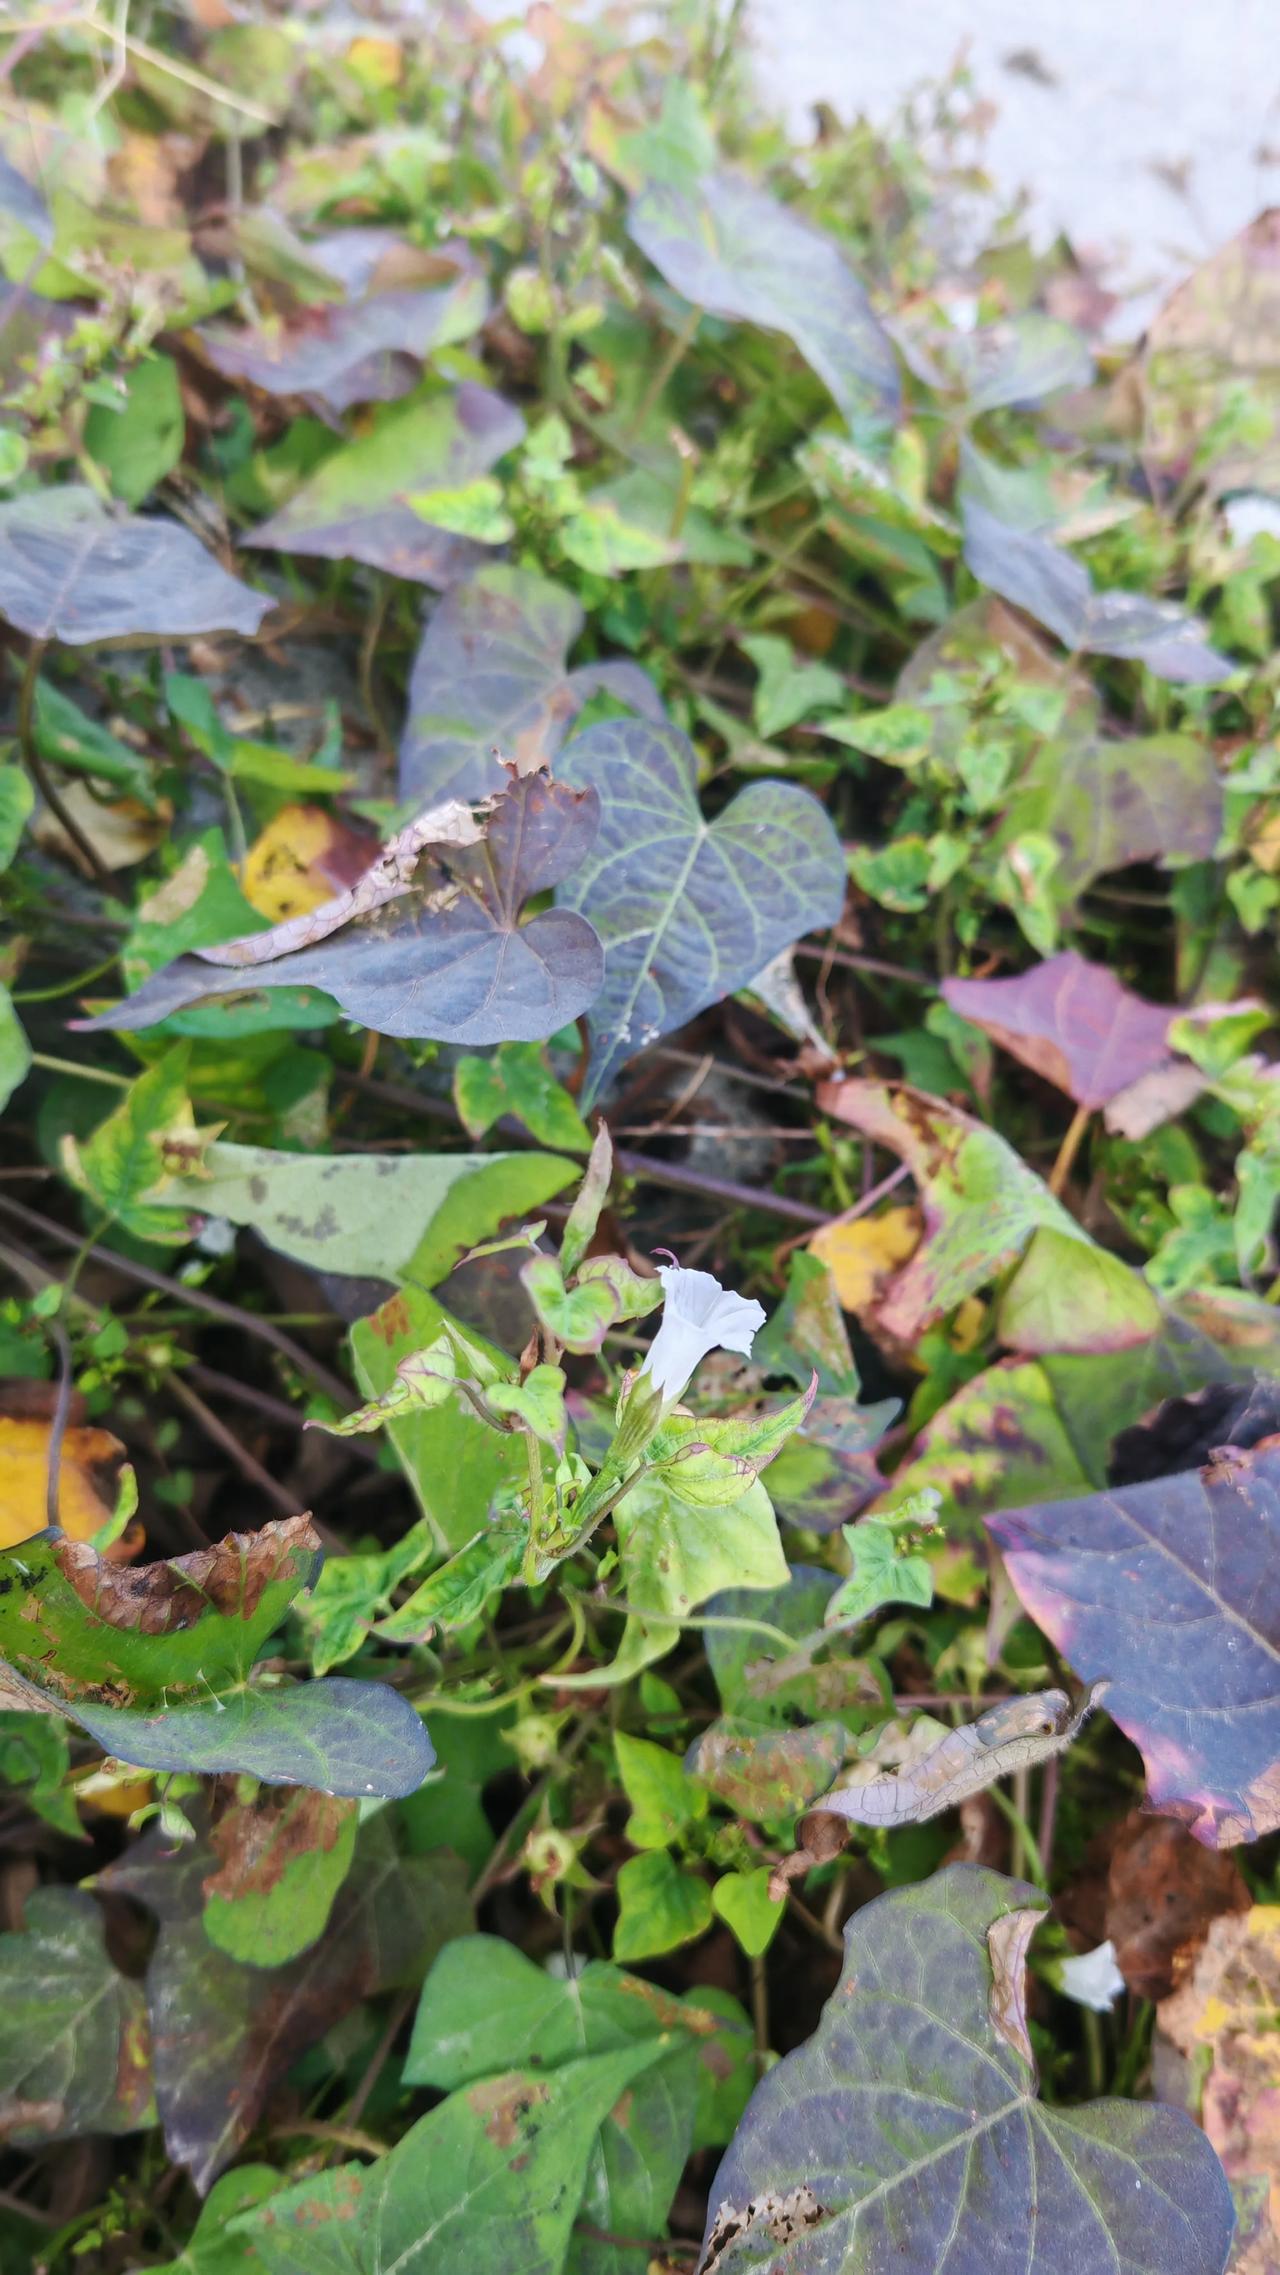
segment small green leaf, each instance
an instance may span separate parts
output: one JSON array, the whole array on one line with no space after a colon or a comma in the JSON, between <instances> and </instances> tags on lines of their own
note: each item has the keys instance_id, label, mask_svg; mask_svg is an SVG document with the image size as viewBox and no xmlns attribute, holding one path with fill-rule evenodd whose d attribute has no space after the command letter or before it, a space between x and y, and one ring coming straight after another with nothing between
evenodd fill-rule
<instances>
[{"instance_id":1,"label":"small green leaf","mask_svg":"<svg viewBox=\"0 0 1280 2275\"><path fill-rule=\"evenodd\" d=\"M184 1245L190 1237L185 1216L147 1203L172 1182L163 1151L167 1138L194 1139L194 1124L186 1088L189 1047L179 1043L132 1083L123 1103L79 1146L70 1136L63 1140L63 1163L70 1178L109 1219L137 1238Z\"/></svg>"},{"instance_id":2,"label":"small green leaf","mask_svg":"<svg viewBox=\"0 0 1280 2275\"><path fill-rule=\"evenodd\" d=\"M593 1353L601 1348L606 1332L618 1319L617 1301L608 1283L601 1279L581 1281L571 1289L566 1288L559 1265L551 1257L537 1256L522 1268L521 1277L542 1325L563 1347L578 1353Z\"/></svg>"},{"instance_id":3,"label":"small green leaf","mask_svg":"<svg viewBox=\"0 0 1280 2275\"><path fill-rule=\"evenodd\" d=\"M632 1846L641 1850L664 1848L676 1840L683 1831L706 1815L708 1804L707 1792L689 1777L679 1757L654 1743L618 1732L613 1738L620 1777L633 1811L625 1832Z\"/></svg>"},{"instance_id":4,"label":"small green leaf","mask_svg":"<svg viewBox=\"0 0 1280 2275\"><path fill-rule=\"evenodd\" d=\"M738 643L757 669L759 677L754 696L754 720L757 731L765 740L780 734L816 710L844 702L847 688L842 674L827 665L811 661L799 661L790 641L771 633L743 637Z\"/></svg>"},{"instance_id":5,"label":"small green leaf","mask_svg":"<svg viewBox=\"0 0 1280 2275\"><path fill-rule=\"evenodd\" d=\"M543 1047L535 1043L502 1043L488 1059L470 1055L460 1057L454 1069L454 1098L463 1123L471 1137L480 1137L504 1114L521 1121L540 1144L573 1152L587 1152L592 1138L571 1097L546 1066Z\"/></svg>"},{"instance_id":6,"label":"small green leaf","mask_svg":"<svg viewBox=\"0 0 1280 2275\"><path fill-rule=\"evenodd\" d=\"M608 1195L613 1173L613 1148L607 1125L601 1122L592 1145L583 1180L573 1204L562 1235L560 1269L565 1280L572 1279L579 1267L594 1236Z\"/></svg>"},{"instance_id":7,"label":"small green leaf","mask_svg":"<svg viewBox=\"0 0 1280 2275\"><path fill-rule=\"evenodd\" d=\"M486 1393L487 1401L497 1412L511 1415L563 1458L568 1426L564 1400L565 1374L561 1368L543 1364L535 1367L522 1383L495 1383Z\"/></svg>"},{"instance_id":8,"label":"small green leaf","mask_svg":"<svg viewBox=\"0 0 1280 2275\"><path fill-rule=\"evenodd\" d=\"M181 460L185 436L185 422L176 364L168 355L150 354L134 365L123 381L118 410L96 402L89 410L84 429L84 444L89 456L107 473L114 495L134 509Z\"/></svg>"},{"instance_id":9,"label":"small green leaf","mask_svg":"<svg viewBox=\"0 0 1280 2275\"><path fill-rule=\"evenodd\" d=\"M405 1603L377 1625L375 1632L384 1640L399 1643L428 1641L437 1629L464 1626L482 1612L492 1595L508 1583L519 1569L527 1536L524 1526L496 1526L476 1536L417 1588Z\"/></svg>"},{"instance_id":10,"label":"small green leaf","mask_svg":"<svg viewBox=\"0 0 1280 2275\"><path fill-rule=\"evenodd\" d=\"M785 1909L785 1900L774 1900L769 1894L770 1869L767 1865L749 1871L724 1874L712 1889L712 1903L717 1915L726 1921L743 1951L751 1958L761 1957L768 1948Z\"/></svg>"},{"instance_id":11,"label":"small green leaf","mask_svg":"<svg viewBox=\"0 0 1280 2275\"><path fill-rule=\"evenodd\" d=\"M933 1600L933 1569L928 1558L902 1539L903 1531L935 1528L939 1494L925 1489L899 1504L890 1517L867 1517L841 1528L852 1562L851 1575L833 1593L824 1612L824 1626L855 1624L890 1602L925 1607Z\"/></svg>"},{"instance_id":12,"label":"small green leaf","mask_svg":"<svg viewBox=\"0 0 1280 2275\"><path fill-rule=\"evenodd\" d=\"M713 1919L711 1892L703 1879L679 1869L666 1850L654 1850L629 1859L620 1869L616 1883L620 1912L614 1936L614 1958L631 1961L657 1957L705 1934Z\"/></svg>"},{"instance_id":13,"label":"small green leaf","mask_svg":"<svg viewBox=\"0 0 1280 2275\"><path fill-rule=\"evenodd\" d=\"M807 1390L784 1406L755 1415L701 1419L672 1414L648 1445L646 1461L680 1500L702 1507L720 1507L735 1504L803 1421L812 1403L816 1388L816 1375Z\"/></svg>"}]
</instances>

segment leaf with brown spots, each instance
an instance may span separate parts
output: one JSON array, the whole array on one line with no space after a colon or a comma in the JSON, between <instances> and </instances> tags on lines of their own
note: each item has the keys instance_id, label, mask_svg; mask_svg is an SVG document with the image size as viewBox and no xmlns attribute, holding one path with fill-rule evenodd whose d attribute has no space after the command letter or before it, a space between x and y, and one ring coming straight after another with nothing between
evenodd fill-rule
<instances>
[{"instance_id":1,"label":"leaf with brown spots","mask_svg":"<svg viewBox=\"0 0 1280 2275\"><path fill-rule=\"evenodd\" d=\"M431 2275L564 2275L590 2156L599 2128L635 2080L668 2051L667 2040L655 2038L566 2064L544 2077L516 2070L457 2091L416 2123L371 2171L347 2166L283 2192L236 2224L236 2233L252 2245L268 2275L391 2275L412 2265Z\"/></svg>"},{"instance_id":2,"label":"leaf with brown spots","mask_svg":"<svg viewBox=\"0 0 1280 2275\"><path fill-rule=\"evenodd\" d=\"M1251 2253L1237 2261L1242 2275L1270 2275L1280 2261L1280 2124L1278 2118L1276 2015L1280 2010L1280 1905L1262 1904L1215 1920L1189 1979L1158 2007L1156 2053L1160 2073L1168 2082L1170 2048L1183 2057L1181 2083L1236 2189L1270 2200L1251 2224Z\"/></svg>"},{"instance_id":3,"label":"leaf with brown spots","mask_svg":"<svg viewBox=\"0 0 1280 2275\"><path fill-rule=\"evenodd\" d=\"M283 1965L319 1939L351 1862L356 1843L357 1807L355 1800L305 1788L293 1790L263 1786L251 1801L231 1800L213 1824L210 1842L219 1861L218 1870L205 1881L205 1930L212 1942L232 1957L258 1967Z\"/></svg>"}]
</instances>

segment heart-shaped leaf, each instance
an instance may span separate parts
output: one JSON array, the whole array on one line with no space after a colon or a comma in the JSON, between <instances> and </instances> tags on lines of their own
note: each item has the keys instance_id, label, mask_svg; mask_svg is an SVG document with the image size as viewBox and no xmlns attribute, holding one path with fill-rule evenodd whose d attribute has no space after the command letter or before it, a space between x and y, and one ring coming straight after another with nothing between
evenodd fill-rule
<instances>
[{"instance_id":1,"label":"heart-shaped leaf","mask_svg":"<svg viewBox=\"0 0 1280 2275\"><path fill-rule=\"evenodd\" d=\"M133 996L83 1026L140 1030L197 1001L271 988L314 987L333 995L351 1017L386 1035L436 1038L466 1045L545 1038L581 1014L599 993L604 969L601 945L590 923L570 909L549 909L523 919L525 901L580 869L596 832L599 807L594 790L575 791L540 774L515 781L496 802L483 843L449 854L441 867L426 848L411 886L383 905L358 915L321 941L251 965L219 967L199 955L181 956L145 982Z\"/></svg>"},{"instance_id":2,"label":"heart-shaped leaf","mask_svg":"<svg viewBox=\"0 0 1280 2275\"><path fill-rule=\"evenodd\" d=\"M971 499L965 509L965 559L977 580L1045 625L1073 652L1084 651L1141 661L1157 677L1184 684L1219 684L1240 667L1210 646L1200 620L1176 604L1126 590L1097 591L1084 564L1046 537L1008 525Z\"/></svg>"},{"instance_id":3,"label":"heart-shaped leaf","mask_svg":"<svg viewBox=\"0 0 1280 2275\"><path fill-rule=\"evenodd\" d=\"M1025 2031L1025 1945L1046 1904L1039 1891L981 1868L955 1864L920 1885L893 1890L857 1912L846 1928L844 1973L811 2041L778 2064L758 2087L713 2185L704 2261L705 2275L866 2275L887 2268L974 2275L1223 2275L1235 2219L1227 2180L1205 2137L1183 2111L1114 2099L1078 2108L1045 2107L1037 2098Z\"/></svg>"},{"instance_id":4,"label":"heart-shaped leaf","mask_svg":"<svg viewBox=\"0 0 1280 2275\"><path fill-rule=\"evenodd\" d=\"M1107 1711L1144 1754L1150 1806L1186 1822L1197 1839L1216 1848L1257 1839L1280 1822L1280 1450L1226 1451L1205 1467L1149 1483L1001 1513L987 1520L1021 1601L1083 1678L1110 1677Z\"/></svg>"},{"instance_id":5,"label":"heart-shaped leaf","mask_svg":"<svg viewBox=\"0 0 1280 2275\"><path fill-rule=\"evenodd\" d=\"M468 799L489 795L495 784L494 748L522 769L552 763L577 713L594 693L606 692L660 723L664 707L646 671L628 660L567 668L567 655L583 630L583 611L575 595L530 570L494 563L452 589L435 608L416 655L409 684L407 720L400 751L400 796L425 802L446 796Z\"/></svg>"},{"instance_id":6,"label":"heart-shaped leaf","mask_svg":"<svg viewBox=\"0 0 1280 2275\"><path fill-rule=\"evenodd\" d=\"M1055 900L1072 901L1098 876L1138 862L1167 863L1172 855L1205 860L1213 854L1222 828L1223 791L1214 744L1189 735L1168 734L1148 737L1052 741L1039 748L1007 797L996 842L1002 850L1027 834L1045 835L1058 849L1058 860L1049 882Z\"/></svg>"},{"instance_id":7,"label":"heart-shaped leaf","mask_svg":"<svg viewBox=\"0 0 1280 2275\"><path fill-rule=\"evenodd\" d=\"M569 745L561 764L565 780L598 791L603 814L598 838L561 888L560 903L590 918L605 947L605 985L590 1015L593 1054L583 1095L584 1104L641 1048L690 1020L699 1010L744 986L778 954L806 933L838 921L847 881L839 842L822 805L799 785L771 781L749 785L708 825L696 797L696 758L685 735L640 721L610 720L589 728Z\"/></svg>"},{"instance_id":8,"label":"heart-shaped leaf","mask_svg":"<svg viewBox=\"0 0 1280 2275\"><path fill-rule=\"evenodd\" d=\"M485 559L480 545L435 526L407 502L415 494L458 490L475 481L521 440L525 426L519 411L473 381L464 381L452 395L434 396L383 417L371 431L342 446L251 539L255 546L339 560L358 560L392 574L441 588L468 574Z\"/></svg>"},{"instance_id":9,"label":"heart-shaped leaf","mask_svg":"<svg viewBox=\"0 0 1280 2275\"><path fill-rule=\"evenodd\" d=\"M252 636L275 602L229 575L181 523L156 518L110 515L90 489L73 486L22 495L0 506L0 616L33 639L79 645L127 637L190 638L220 630Z\"/></svg>"},{"instance_id":10,"label":"heart-shaped leaf","mask_svg":"<svg viewBox=\"0 0 1280 2275\"><path fill-rule=\"evenodd\" d=\"M146 1974L157 2098L169 2155L186 2166L202 2192L248 2137L275 2082L351 2008L380 1991L416 1983L445 1940L472 1925L460 1860L450 1856L401 1857L386 1813L367 1822L358 1833L355 1856L319 1942L285 1966L244 1965L212 1942L205 1927L205 1885L219 1874L220 1861L198 1812L198 1839L175 1849L157 1826L99 1876L99 1886L137 1899L157 1916L160 1931Z\"/></svg>"},{"instance_id":11,"label":"heart-shaped leaf","mask_svg":"<svg viewBox=\"0 0 1280 2275\"><path fill-rule=\"evenodd\" d=\"M628 226L632 238L672 287L695 307L786 334L829 389L845 419L852 423L870 407L891 408L898 398L895 353L860 284L832 239L738 174L710 171L694 184L651 181L631 205Z\"/></svg>"},{"instance_id":12,"label":"heart-shaped leaf","mask_svg":"<svg viewBox=\"0 0 1280 2275\"><path fill-rule=\"evenodd\" d=\"M600 2231L657 2237L662 2231L692 2137L700 2070L708 2081L733 2059L735 2025L599 1961L588 1962L570 1981L559 1981L509 1943L488 1935L455 1940L442 1952L425 1984L403 2073L405 2082L452 2093L501 2072L513 2062L543 2074L571 2068L578 2060L667 2035L669 2051L636 2078L617 2114L604 2117L588 2165L580 2219ZM632 2254L579 2233L566 2263L573 2275L625 2275Z\"/></svg>"}]
</instances>

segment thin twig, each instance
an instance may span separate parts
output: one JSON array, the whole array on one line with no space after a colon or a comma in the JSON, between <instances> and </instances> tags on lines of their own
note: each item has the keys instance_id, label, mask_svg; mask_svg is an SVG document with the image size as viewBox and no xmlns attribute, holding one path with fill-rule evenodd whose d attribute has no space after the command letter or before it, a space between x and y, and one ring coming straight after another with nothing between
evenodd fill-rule
<instances>
[{"instance_id":1,"label":"thin twig","mask_svg":"<svg viewBox=\"0 0 1280 2275\"><path fill-rule=\"evenodd\" d=\"M1064 1189L1092 1116L1092 1108L1079 1104L1065 1134L1047 1181L1049 1192L1058 1198Z\"/></svg>"},{"instance_id":2,"label":"thin twig","mask_svg":"<svg viewBox=\"0 0 1280 2275\"><path fill-rule=\"evenodd\" d=\"M34 732L34 709L36 686L46 643L36 639L29 649L20 686L17 709L17 738L21 756L46 805L85 864L96 883L106 891L114 891L111 875L91 841L67 806L47 770L37 747Z\"/></svg>"},{"instance_id":3,"label":"thin twig","mask_svg":"<svg viewBox=\"0 0 1280 2275\"><path fill-rule=\"evenodd\" d=\"M87 1258L119 1271L121 1275L267 1343L344 1409L351 1403L351 1387L279 1328L243 1308L178 1281L113 1250L91 1242L84 1251ZM83 1246L78 1236L60 1224L0 1194L0 1211L62 1247L78 1250Z\"/></svg>"},{"instance_id":4,"label":"thin twig","mask_svg":"<svg viewBox=\"0 0 1280 2275\"><path fill-rule=\"evenodd\" d=\"M255 1486L283 1516L291 1517L299 1513L296 1499L267 1472L229 1427L218 1418L183 1377L175 1372L168 1377L170 1390L197 1422L206 1435L223 1451L247 1482Z\"/></svg>"},{"instance_id":5,"label":"thin twig","mask_svg":"<svg viewBox=\"0 0 1280 2275\"><path fill-rule=\"evenodd\" d=\"M865 1215L912 1174L910 1163L900 1162L877 1183L872 1186L854 1203L838 1214L825 1220L824 1229L829 1229L855 1221ZM775 1260L780 1262L795 1248L803 1243L805 1236L801 1235L783 1242L775 1253Z\"/></svg>"}]
</instances>

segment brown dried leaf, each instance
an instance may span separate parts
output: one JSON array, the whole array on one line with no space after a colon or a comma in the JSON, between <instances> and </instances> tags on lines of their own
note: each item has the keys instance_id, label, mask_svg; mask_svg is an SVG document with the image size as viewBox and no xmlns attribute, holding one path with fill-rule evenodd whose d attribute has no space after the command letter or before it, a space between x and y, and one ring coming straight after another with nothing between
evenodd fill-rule
<instances>
[{"instance_id":1,"label":"brown dried leaf","mask_svg":"<svg viewBox=\"0 0 1280 2275\"><path fill-rule=\"evenodd\" d=\"M1077 1708L1065 1691L1050 1689L992 1707L974 1723L947 1733L936 1746L895 1773L842 1787L823 1796L822 1808L860 1823L893 1827L927 1820L1018 1769L1033 1767L1066 1750L1107 1688L1105 1681L1093 1683Z\"/></svg>"},{"instance_id":2,"label":"brown dried leaf","mask_svg":"<svg viewBox=\"0 0 1280 2275\"><path fill-rule=\"evenodd\" d=\"M1249 1889L1233 1855L1205 1848L1177 1821L1134 1812L1118 1827L1107 1883L1104 1935L1115 1947L1116 1961L1129 1989L1150 2001L1164 1999L1189 1972L1214 1918L1250 1909Z\"/></svg>"}]
</instances>

